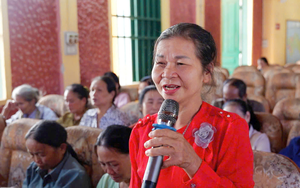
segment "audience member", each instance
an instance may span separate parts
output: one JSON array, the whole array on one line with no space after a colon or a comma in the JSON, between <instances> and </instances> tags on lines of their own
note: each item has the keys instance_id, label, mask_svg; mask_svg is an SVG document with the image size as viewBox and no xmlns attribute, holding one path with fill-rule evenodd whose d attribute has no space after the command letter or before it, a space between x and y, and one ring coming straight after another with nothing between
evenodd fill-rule
<instances>
[{"instance_id":1,"label":"audience member","mask_svg":"<svg viewBox=\"0 0 300 188\"><path fill-rule=\"evenodd\" d=\"M80 121L80 125L85 126L99 128L104 129L109 126L114 124L118 124L128 126L130 125L129 118L114 105L114 100L116 96L116 87L115 83L111 78L107 76L102 77L98 77L94 78L91 84L90 89L90 96L92 104L97 108L87 110Z\"/></svg>"},{"instance_id":2,"label":"audience member","mask_svg":"<svg viewBox=\"0 0 300 188\"><path fill-rule=\"evenodd\" d=\"M261 103L254 100L247 99L247 95L246 91L247 87L245 83L242 80L234 78L230 78L232 79L227 79L223 84L223 98L217 99L212 102L212 105L218 107L218 108L222 108L223 104L228 100L235 99L239 99L243 100L251 107L253 111L258 112L264 112L266 111L264 107Z\"/></svg>"},{"instance_id":3,"label":"audience member","mask_svg":"<svg viewBox=\"0 0 300 188\"><path fill-rule=\"evenodd\" d=\"M128 103L120 108L121 111L125 113L126 113L130 120L130 124L135 124L139 119L143 117L139 103L138 99L137 101L133 101ZM138 91L139 96L141 92L146 86L150 85L154 85L153 84L152 80L150 76L144 76L140 81Z\"/></svg>"},{"instance_id":4,"label":"audience member","mask_svg":"<svg viewBox=\"0 0 300 188\"><path fill-rule=\"evenodd\" d=\"M250 119L254 116L255 116L252 111L248 109L247 105L243 100L239 99L231 99L233 100L229 100L223 105L223 109L226 111L238 114L238 115L244 119L245 119L249 126L249 135L252 148L252 150L256 150L268 152L271 152L270 143L268 136L266 134L259 132L260 130L260 125L258 121L257 121L253 125L250 121Z\"/></svg>"},{"instance_id":5,"label":"audience member","mask_svg":"<svg viewBox=\"0 0 300 188\"><path fill-rule=\"evenodd\" d=\"M154 85L154 84L150 76L146 76L142 78L139 83L138 89L138 93L140 96L140 94L145 87L150 85Z\"/></svg>"},{"instance_id":6,"label":"audience member","mask_svg":"<svg viewBox=\"0 0 300 188\"><path fill-rule=\"evenodd\" d=\"M121 91L121 85L120 85L118 76L115 73L111 72L107 72L103 75L106 76L107 76L113 79L116 85L116 96L114 102L115 105L119 108L123 106L131 101L130 97L128 93L124 92Z\"/></svg>"},{"instance_id":7,"label":"audience member","mask_svg":"<svg viewBox=\"0 0 300 188\"><path fill-rule=\"evenodd\" d=\"M65 103L69 110L69 112L67 112L61 117L56 121L62 125L62 126L67 127L76 125L80 125L79 124L83 115L88 109L88 101L89 91L83 85L79 84L72 84L66 88L64 93Z\"/></svg>"},{"instance_id":8,"label":"audience member","mask_svg":"<svg viewBox=\"0 0 300 188\"><path fill-rule=\"evenodd\" d=\"M56 114L49 108L45 106L37 104L38 101L40 96L40 93L38 89L26 84L17 87L13 90L12 95L12 99L14 100L8 100L5 105L1 113L4 118L8 117L8 116L12 110L13 111L18 108L18 111L8 119L6 119L6 124L8 125L14 121L21 118L30 118L37 119L52 120L56 120L57 118Z\"/></svg>"},{"instance_id":9,"label":"audience member","mask_svg":"<svg viewBox=\"0 0 300 188\"><path fill-rule=\"evenodd\" d=\"M130 180L131 176L131 166L129 152L129 141L131 129L127 127L119 125L112 125L103 131L99 136L96 143L95 147L95 151L97 154L98 160L106 174L102 176L96 188L124 188L129 187Z\"/></svg>"},{"instance_id":10,"label":"audience member","mask_svg":"<svg viewBox=\"0 0 300 188\"><path fill-rule=\"evenodd\" d=\"M147 115L152 115L158 112L164 99L157 90L158 89L154 86L156 85L151 85L144 88L139 96L139 102L140 110L142 114L142 118L143 117Z\"/></svg>"},{"instance_id":11,"label":"audience member","mask_svg":"<svg viewBox=\"0 0 300 188\"><path fill-rule=\"evenodd\" d=\"M149 157L158 156L165 156L156 187L253 187L253 154L250 143L249 137L244 136L248 133L248 126L244 119L235 114L228 114L217 108L210 105L202 100L201 95L203 85L211 81L213 74L213 69L217 53L215 43L210 33L195 24L187 23L180 23L169 28L162 33L156 41L154 48L154 63L152 73L152 78L160 94L166 99L172 99L178 102L179 106L178 118L174 126L175 131L167 129L161 129L153 130L153 124L157 123L157 115L147 116L135 125L131 133L129 145L130 149L131 171L130 187L141 187Z\"/></svg>"},{"instance_id":12,"label":"audience member","mask_svg":"<svg viewBox=\"0 0 300 188\"><path fill-rule=\"evenodd\" d=\"M290 142L288 146L280 151L279 154L281 154L288 157L296 163L299 168L300 166L300 154L299 156L300 150L300 136L293 138Z\"/></svg>"},{"instance_id":13,"label":"audience member","mask_svg":"<svg viewBox=\"0 0 300 188\"><path fill-rule=\"evenodd\" d=\"M67 132L61 125L54 121L40 121L29 130L25 137L26 141L26 146L28 151L32 157L34 162L31 163L26 172L26 177L23 183L23 188L30 188L47 187L51 188L64 187L76 188L91 187L91 182L89 177L84 168L78 160L77 155L70 145L67 142Z\"/></svg>"},{"instance_id":14,"label":"audience member","mask_svg":"<svg viewBox=\"0 0 300 188\"><path fill-rule=\"evenodd\" d=\"M267 58L263 57L262 57L258 59L257 62L257 69L261 71L263 69L268 66L269 66L269 64Z\"/></svg>"}]
</instances>

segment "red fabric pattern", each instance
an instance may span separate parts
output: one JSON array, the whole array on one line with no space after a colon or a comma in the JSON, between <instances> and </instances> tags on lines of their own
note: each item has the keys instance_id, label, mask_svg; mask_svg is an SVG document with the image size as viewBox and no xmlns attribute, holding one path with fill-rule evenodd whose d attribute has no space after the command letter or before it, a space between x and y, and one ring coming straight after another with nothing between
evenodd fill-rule
<instances>
[{"instance_id":1,"label":"red fabric pattern","mask_svg":"<svg viewBox=\"0 0 300 188\"><path fill-rule=\"evenodd\" d=\"M26 83L38 88L47 94L54 93L59 94L60 90L59 86L60 78L60 69L58 47L57 19L56 17L57 9L55 0L40 1L32 0L21 1L19 0L8 0L8 16L9 22L10 42L11 56L12 86L13 88L22 84Z\"/></svg>"},{"instance_id":2,"label":"red fabric pattern","mask_svg":"<svg viewBox=\"0 0 300 188\"><path fill-rule=\"evenodd\" d=\"M192 23L196 23L196 1L194 0L187 0L189 1L183 0L170 0L170 22L171 26L180 23L185 22Z\"/></svg>"},{"instance_id":3,"label":"red fabric pattern","mask_svg":"<svg viewBox=\"0 0 300 188\"><path fill-rule=\"evenodd\" d=\"M254 187L253 176L253 154L250 143L248 126L244 119L235 114L229 113L203 102L202 107L191 122L190 126L184 136L193 147L195 151L203 161L195 176L190 180L184 170L176 166L171 167L161 170L158 181L157 188L170 187L224 187L228 188L233 187ZM130 140L130 154L132 166L131 175L131 182L130 187L141 187L141 185L148 159L145 154L145 149L143 145L149 138L148 135L152 128L152 124L156 122L157 115L146 116L143 120L139 121L133 130ZM194 143L193 131L198 130L203 122L207 122L216 128L218 130L214 135L214 139L205 150ZM182 134L186 127L186 126L176 131Z\"/></svg>"},{"instance_id":4,"label":"red fabric pattern","mask_svg":"<svg viewBox=\"0 0 300 188\"><path fill-rule=\"evenodd\" d=\"M81 80L81 84L89 87L92 79L97 76L102 76L105 72L110 71L110 50L109 35L108 0L77 0L78 14L78 19L79 41L80 67Z\"/></svg>"}]
</instances>

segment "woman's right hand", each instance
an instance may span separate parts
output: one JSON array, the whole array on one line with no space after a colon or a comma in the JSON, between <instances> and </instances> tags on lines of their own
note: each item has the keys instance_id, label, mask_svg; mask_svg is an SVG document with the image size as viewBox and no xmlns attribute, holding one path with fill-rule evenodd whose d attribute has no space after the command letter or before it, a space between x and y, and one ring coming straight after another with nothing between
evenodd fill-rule
<instances>
[{"instance_id":1,"label":"woman's right hand","mask_svg":"<svg viewBox=\"0 0 300 188\"><path fill-rule=\"evenodd\" d=\"M11 111L15 110L17 108L15 103L14 101L9 99L6 103L5 106L4 106L1 114L5 117L7 117Z\"/></svg>"}]
</instances>

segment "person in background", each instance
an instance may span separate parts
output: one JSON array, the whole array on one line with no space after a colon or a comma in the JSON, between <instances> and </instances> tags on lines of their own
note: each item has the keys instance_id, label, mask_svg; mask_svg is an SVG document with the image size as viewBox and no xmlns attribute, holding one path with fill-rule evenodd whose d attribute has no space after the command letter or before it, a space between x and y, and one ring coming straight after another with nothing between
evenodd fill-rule
<instances>
[{"instance_id":1,"label":"person in background","mask_svg":"<svg viewBox=\"0 0 300 188\"><path fill-rule=\"evenodd\" d=\"M115 105L119 108L120 108L131 101L130 97L128 93L124 92L121 91L121 85L120 85L118 76L115 73L111 72L107 72L103 75L106 76L107 76L113 79L116 85L116 96L114 102Z\"/></svg>"},{"instance_id":2,"label":"person in background","mask_svg":"<svg viewBox=\"0 0 300 188\"><path fill-rule=\"evenodd\" d=\"M258 59L257 62L257 69L260 71L266 67L270 66L269 65L267 58L263 57L262 57Z\"/></svg>"},{"instance_id":3,"label":"person in background","mask_svg":"<svg viewBox=\"0 0 300 188\"><path fill-rule=\"evenodd\" d=\"M98 77L93 79L90 88L90 96L92 105L97 108L90 109L86 111L81 120L79 125L104 129L113 124L118 124L128 126L130 125L129 118L114 105L114 100L116 96L116 86L114 81L110 77L106 76Z\"/></svg>"},{"instance_id":4,"label":"person in background","mask_svg":"<svg viewBox=\"0 0 300 188\"><path fill-rule=\"evenodd\" d=\"M235 99L239 99L243 100L249 105L248 108L250 108L251 107L254 112L266 112L265 108L264 107L261 103L254 100L248 99L247 98L247 92L246 94L247 87L245 83L242 80L234 78L232 78L224 81L223 86L223 98L217 99L212 102L212 105L222 109L222 107L227 100Z\"/></svg>"},{"instance_id":5,"label":"person in background","mask_svg":"<svg viewBox=\"0 0 300 188\"><path fill-rule=\"evenodd\" d=\"M121 111L125 113L126 113L130 120L130 124L135 124L140 118L144 117L141 111L141 107L138 100L137 101L133 101L128 103L120 108ZM153 85L153 82L150 76L144 76L140 81L138 88L138 92L139 98L142 91L146 86Z\"/></svg>"},{"instance_id":6,"label":"person in background","mask_svg":"<svg viewBox=\"0 0 300 188\"><path fill-rule=\"evenodd\" d=\"M71 85L66 87L64 94L65 103L69 110L69 112L67 112L61 117L56 121L61 124L63 127L67 127L76 125L80 125L79 124L83 115L88 109L88 103L89 91L83 85L79 84L73 84Z\"/></svg>"},{"instance_id":7,"label":"person in background","mask_svg":"<svg viewBox=\"0 0 300 188\"><path fill-rule=\"evenodd\" d=\"M5 105L3 109L1 114L6 120L6 124L8 125L14 121L21 118L31 118L35 119L52 120L57 120L58 117L56 115L51 109L45 106L37 104L38 101L40 96L40 93L38 89L31 86L27 84L23 84L15 88L12 93L12 99L14 100L8 100ZM14 109L18 109L18 111L8 119L6 119L10 113L10 112L16 110Z\"/></svg>"},{"instance_id":8,"label":"person in background","mask_svg":"<svg viewBox=\"0 0 300 188\"><path fill-rule=\"evenodd\" d=\"M119 125L112 125L103 131L99 136L96 143L95 147L95 151L97 155L99 163L100 163L102 168L106 174L102 176L96 188L125 188L129 187L129 184L131 176L131 166L129 152L129 140L131 132L130 128Z\"/></svg>"},{"instance_id":9,"label":"person in background","mask_svg":"<svg viewBox=\"0 0 300 188\"><path fill-rule=\"evenodd\" d=\"M164 99L157 90L158 89L154 86L156 85L151 85L144 88L139 96L139 102L140 110L142 114L142 117L144 117L147 115L152 115L158 112L160 108L162 103L163 103Z\"/></svg>"},{"instance_id":10,"label":"person in background","mask_svg":"<svg viewBox=\"0 0 300 188\"><path fill-rule=\"evenodd\" d=\"M286 156L292 160L296 163L299 168L300 166L300 154L299 156L300 148L300 136L293 138L290 142L288 146L280 151L279 154L281 154L285 156Z\"/></svg>"},{"instance_id":11,"label":"person in background","mask_svg":"<svg viewBox=\"0 0 300 188\"><path fill-rule=\"evenodd\" d=\"M223 106L223 110L237 114L244 119L245 119L249 126L249 135L252 148L252 150L256 150L260 151L271 152L270 143L268 136L264 133L259 132L261 127L259 123L253 124L250 123L251 116L253 116L254 115L252 111L248 109L247 105L243 100L239 99L231 99L233 100L228 100Z\"/></svg>"},{"instance_id":12,"label":"person in background","mask_svg":"<svg viewBox=\"0 0 300 188\"><path fill-rule=\"evenodd\" d=\"M249 132L247 122L236 114L229 113L210 105L202 100L201 95L203 85L211 82L213 75L214 65L217 53L215 43L211 34L196 24L186 23L180 23L169 28L161 33L154 46L152 77L157 89L164 99L171 99L176 101L179 105L178 118L173 128L177 131L166 129L159 129L153 130L153 124L157 123L157 114L150 116L146 116L135 125L131 133L129 145L131 165L131 171L130 188L141 187L143 180L149 157L158 156L164 156L162 167L156 187L253 187L253 154L250 143L249 137L245 135Z\"/></svg>"},{"instance_id":13,"label":"person in background","mask_svg":"<svg viewBox=\"0 0 300 188\"><path fill-rule=\"evenodd\" d=\"M34 162L31 163L26 172L26 177L23 183L23 188L32 188L45 187L54 188L63 187L76 188L91 187L91 182L89 177L84 168L80 163L75 152L67 142L67 133L64 127L54 121L40 121L32 127L27 133L25 137L26 141L26 147Z\"/></svg>"},{"instance_id":14,"label":"person in background","mask_svg":"<svg viewBox=\"0 0 300 188\"><path fill-rule=\"evenodd\" d=\"M140 96L140 94L145 87L150 85L154 85L154 84L150 76L146 76L142 78L139 83L138 89L138 93Z\"/></svg>"}]
</instances>

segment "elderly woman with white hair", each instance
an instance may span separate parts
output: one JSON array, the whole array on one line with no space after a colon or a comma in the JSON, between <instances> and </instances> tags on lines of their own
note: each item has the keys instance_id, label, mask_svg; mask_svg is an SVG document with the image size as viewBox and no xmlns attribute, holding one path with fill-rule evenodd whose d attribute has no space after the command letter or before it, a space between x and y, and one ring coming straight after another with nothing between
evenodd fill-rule
<instances>
[{"instance_id":1,"label":"elderly woman with white hair","mask_svg":"<svg viewBox=\"0 0 300 188\"><path fill-rule=\"evenodd\" d=\"M49 108L42 105L37 104L40 94L39 90L27 84L23 84L15 88L12 93L12 99L14 100L8 100L5 105L3 109L1 114L6 120L6 124L8 125L14 121L21 118L30 118L37 119L52 120L56 120L57 118L56 114ZM8 119L6 119L10 113L12 111L16 109L18 109L18 111Z\"/></svg>"}]
</instances>

